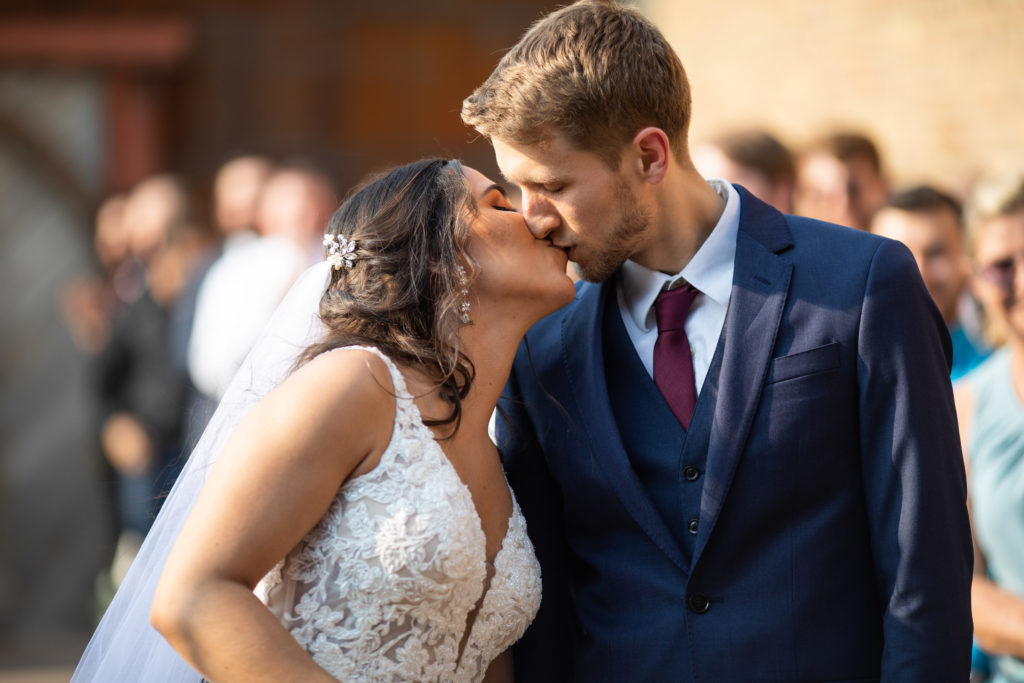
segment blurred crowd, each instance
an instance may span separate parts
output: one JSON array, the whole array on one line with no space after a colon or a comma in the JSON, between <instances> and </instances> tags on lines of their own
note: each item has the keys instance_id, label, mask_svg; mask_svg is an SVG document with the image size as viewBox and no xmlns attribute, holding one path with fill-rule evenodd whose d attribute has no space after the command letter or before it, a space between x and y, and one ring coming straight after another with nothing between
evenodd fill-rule
<instances>
[{"instance_id":1,"label":"blurred crowd","mask_svg":"<svg viewBox=\"0 0 1024 683\"><path fill-rule=\"evenodd\" d=\"M322 231L339 198L333 180L319 169L296 163L282 163L260 156L240 156L222 165L207 193L200 192L185 179L167 173L146 178L126 192L107 197L96 212L94 236L95 272L75 278L64 290L62 309L75 342L90 359L98 413L95 436L105 482L109 535L109 566L97 582L99 608L120 582L184 462L258 333L299 274L322 257ZM198 196L210 196L209 206L199 205Z\"/></svg>"},{"instance_id":2,"label":"blurred crowd","mask_svg":"<svg viewBox=\"0 0 1024 683\"><path fill-rule=\"evenodd\" d=\"M191 447L259 331L298 274L321 257L321 234L338 197L330 178L313 168L245 155L226 162L214 178L209 208L196 206L193 189L182 179L167 174L145 179L128 192L108 197L96 214L94 249L98 271L69 285L63 308L77 344L94 359L96 397L102 407L95 434L108 476L111 542L107 584L114 587L126 568ZM910 251L952 339L952 381L959 414L977 558L973 600L976 633L975 674L977 680L1024 680L1024 434L1024 174L980 179L970 188L939 187L929 184L893 185L880 148L870 137L858 131L834 130L797 149L762 129L735 130L692 147L693 160L705 177L719 177L740 184L781 211L821 219L901 241Z\"/></svg>"}]
</instances>

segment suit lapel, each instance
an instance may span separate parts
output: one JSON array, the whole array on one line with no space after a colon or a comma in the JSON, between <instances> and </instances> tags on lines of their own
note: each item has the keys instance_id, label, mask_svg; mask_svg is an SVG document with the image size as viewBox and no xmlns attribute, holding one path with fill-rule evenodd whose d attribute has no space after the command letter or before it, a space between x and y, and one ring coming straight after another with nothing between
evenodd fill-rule
<instances>
[{"instance_id":1,"label":"suit lapel","mask_svg":"<svg viewBox=\"0 0 1024 683\"><path fill-rule=\"evenodd\" d=\"M792 246L789 231L783 215L756 199L742 188L738 187L741 198L741 213L731 297L724 327L724 344L717 405L711 429L705 480L702 491L699 532L694 553L696 563L715 525L749 434L763 388L787 298L792 271L792 264L778 253Z\"/></svg>"},{"instance_id":2,"label":"suit lapel","mask_svg":"<svg viewBox=\"0 0 1024 683\"><path fill-rule=\"evenodd\" d=\"M607 297L616 295L613 281L602 285L585 285L580 294L580 299L562 322L562 355L574 403L571 417L579 427L580 441L585 444L591 462L596 462L624 506L659 548L685 573L689 574L689 565L632 467L616 425L608 394L603 358L602 317Z\"/></svg>"}]
</instances>

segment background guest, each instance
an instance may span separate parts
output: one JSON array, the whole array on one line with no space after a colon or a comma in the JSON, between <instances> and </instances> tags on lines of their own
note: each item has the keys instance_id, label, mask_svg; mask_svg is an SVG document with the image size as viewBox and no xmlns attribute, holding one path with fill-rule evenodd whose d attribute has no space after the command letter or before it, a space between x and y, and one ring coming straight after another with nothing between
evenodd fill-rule
<instances>
[{"instance_id":1,"label":"background guest","mask_svg":"<svg viewBox=\"0 0 1024 683\"><path fill-rule=\"evenodd\" d=\"M213 184L211 213L215 236L198 258L192 275L182 291L172 314L171 333L171 352L175 363L179 364L187 379L182 420L182 441L187 451L197 440L216 407L217 401L197 386L188 369L188 350L198 309L199 295L210 269L216 261L256 238L256 213L263 189L274 168L272 160L258 155L243 155L231 158L218 169Z\"/></svg>"},{"instance_id":2,"label":"background guest","mask_svg":"<svg viewBox=\"0 0 1024 683\"><path fill-rule=\"evenodd\" d=\"M322 235L327 220L335 206L336 194L332 181L324 174L311 168L295 165L276 170L267 180L260 193L255 218L255 225L258 237L232 246L212 265L199 291L194 323L188 349L188 368L192 382L206 395L219 399L261 330L288 289L300 273L322 257Z\"/></svg>"},{"instance_id":3,"label":"background guest","mask_svg":"<svg viewBox=\"0 0 1024 683\"><path fill-rule=\"evenodd\" d=\"M102 416L100 435L102 451L116 473L116 501L119 511L118 549L113 562L113 581L115 586L154 518L163 491L169 488L178 454L185 376L173 361L170 349L170 313L187 279L203 241L189 196L181 180L167 174L144 179L129 193L124 206L123 218L128 238L130 259L125 262L141 274L135 298L124 301L113 317L109 342L98 358L98 387Z\"/></svg>"},{"instance_id":4,"label":"background guest","mask_svg":"<svg viewBox=\"0 0 1024 683\"><path fill-rule=\"evenodd\" d=\"M804 149L797 164L796 210L798 214L867 231L873 213L887 200L889 188L884 172L881 155L875 143L865 134L849 131L836 131L820 137Z\"/></svg>"},{"instance_id":5,"label":"background guest","mask_svg":"<svg viewBox=\"0 0 1024 683\"><path fill-rule=\"evenodd\" d=\"M1024 174L980 183L967 209L968 243L974 265L974 289L985 311L990 331L1006 344L961 381L956 392L958 416L968 473L975 555L972 608L976 638L985 651L994 654L993 682L1024 681L1024 471Z\"/></svg>"},{"instance_id":6,"label":"background guest","mask_svg":"<svg viewBox=\"0 0 1024 683\"><path fill-rule=\"evenodd\" d=\"M951 379L956 380L979 364L989 354L990 349L981 334L976 302L969 292L968 282L970 265L965 254L961 205L950 195L930 186L923 185L894 194L873 217L870 226L871 232L900 241L909 248L915 259L925 284L948 326L953 343L953 361Z\"/></svg>"},{"instance_id":7,"label":"background guest","mask_svg":"<svg viewBox=\"0 0 1024 683\"><path fill-rule=\"evenodd\" d=\"M763 130L755 128L731 131L693 147L692 160L704 177L719 177L743 186L759 198L785 213L792 213L796 176L794 159L790 151L778 138Z\"/></svg>"},{"instance_id":8,"label":"background guest","mask_svg":"<svg viewBox=\"0 0 1024 683\"><path fill-rule=\"evenodd\" d=\"M256 225L256 214L263 188L274 170L274 164L270 159L259 155L245 155L232 158L223 164L216 174L213 190L213 212L215 226L224 239L229 241L234 237L255 235Z\"/></svg>"}]
</instances>

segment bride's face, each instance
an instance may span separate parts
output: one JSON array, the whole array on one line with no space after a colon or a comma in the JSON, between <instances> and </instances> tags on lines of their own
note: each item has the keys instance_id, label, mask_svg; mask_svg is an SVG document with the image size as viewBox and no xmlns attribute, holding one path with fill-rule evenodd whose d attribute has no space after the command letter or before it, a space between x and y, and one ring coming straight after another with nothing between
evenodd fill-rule
<instances>
[{"instance_id":1,"label":"bride's face","mask_svg":"<svg viewBox=\"0 0 1024 683\"><path fill-rule=\"evenodd\" d=\"M524 218L510 203L503 188L472 168L464 166L463 171L479 212L471 224L467 250L480 268L471 286L471 296L482 307L513 302L523 313L537 319L572 301L575 295L573 283L566 273L567 257L565 250L554 246L548 239L536 239L528 228Z\"/></svg>"}]
</instances>

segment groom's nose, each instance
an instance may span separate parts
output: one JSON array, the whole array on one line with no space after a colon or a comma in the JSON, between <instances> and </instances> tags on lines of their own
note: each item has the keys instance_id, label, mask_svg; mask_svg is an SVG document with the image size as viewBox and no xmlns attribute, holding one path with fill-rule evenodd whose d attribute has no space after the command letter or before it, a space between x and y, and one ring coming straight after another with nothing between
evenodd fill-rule
<instances>
[{"instance_id":1,"label":"groom's nose","mask_svg":"<svg viewBox=\"0 0 1024 683\"><path fill-rule=\"evenodd\" d=\"M532 234L538 239L546 239L560 224L560 218L549 200L533 192L522 191L522 213Z\"/></svg>"}]
</instances>

